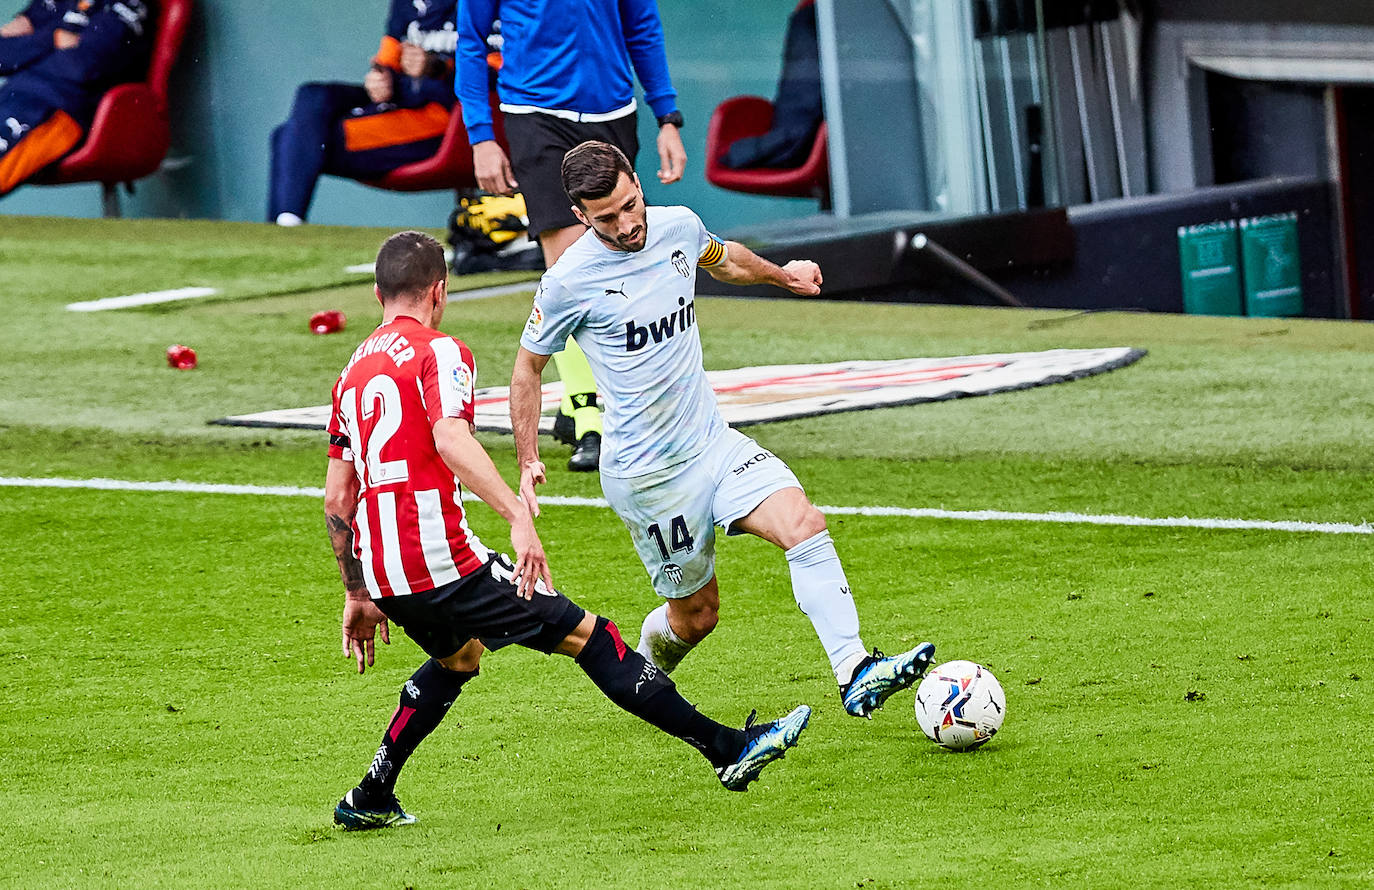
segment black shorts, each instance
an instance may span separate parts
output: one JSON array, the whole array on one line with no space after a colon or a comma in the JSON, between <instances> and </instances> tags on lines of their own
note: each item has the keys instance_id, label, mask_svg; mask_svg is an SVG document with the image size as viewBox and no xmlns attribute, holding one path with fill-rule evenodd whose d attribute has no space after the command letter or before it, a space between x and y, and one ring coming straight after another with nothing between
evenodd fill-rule
<instances>
[{"instance_id":1,"label":"black shorts","mask_svg":"<svg viewBox=\"0 0 1374 890\"><path fill-rule=\"evenodd\" d=\"M521 598L512 580L513 566L505 554L498 554L480 570L444 586L420 593L380 598L372 600L389 619L399 625L431 658L442 659L454 654L474 637L488 649L495 650L511 644L519 644L544 653L551 653L581 622L585 611L560 593L535 593L529 601Z\"/></svg>"},{"instance_id":2,"label":"black shorts","mask_svg":"<svg viewBox=\"0 0 1374 890\"><path fill-rule=\"evenodd\" d=\"M534 240L544 231L581 224L571 211L571 204L562 186L561 165L566 152L582 142L593 139L608 142L621 148L633 166L638 149L637 114L632 112L609 122L576 122L537 112L504 114L504 124L513 172L526 203L529 237Z\"/></svg>"}]
</instances>

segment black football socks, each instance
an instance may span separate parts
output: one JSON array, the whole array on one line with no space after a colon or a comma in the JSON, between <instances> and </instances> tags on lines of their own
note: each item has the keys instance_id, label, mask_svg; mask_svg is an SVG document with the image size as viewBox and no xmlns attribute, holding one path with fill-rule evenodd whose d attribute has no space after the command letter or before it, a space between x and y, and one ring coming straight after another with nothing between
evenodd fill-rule
<instances>
[{"instance_id":1,"label":"black football socks","mask_svg":"<svg viewBox=\"0 0 1374 890\"><path fill-rule=\"evenodd\" d=\"M358 787L365 801L381 803L391 800L397 778L405 762L425 737L438 726L456 699L464 683L476 676L478 672L455 672L447 669L433 658L423 664L402 687L398 708L394 713L372 764Z\"/></svg>"},{"instance_id":2,"label":"black football socks","mask_svg":"<svg viewBox=\"0 0 1374 890\"><path fill-rule=\"evenodd\" d=\"M626 645L614 623L603 617L598 617L592 635L575 661L602 692L619 707L696 748L716 767L728 765L737 759L745 744L744 732L720 724L702 715L683 698L668 675Z\"/></svg>"}]
</instances>

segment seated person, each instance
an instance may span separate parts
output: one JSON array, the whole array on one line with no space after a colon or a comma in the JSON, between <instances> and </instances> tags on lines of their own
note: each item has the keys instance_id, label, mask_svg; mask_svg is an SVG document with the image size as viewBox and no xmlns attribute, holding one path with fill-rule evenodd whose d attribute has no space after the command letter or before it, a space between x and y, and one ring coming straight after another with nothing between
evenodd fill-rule
<instances>
[{"instance_id":1,"label":"seated person","mask_svg":"<svg viewBox=\"0 0 1374 890\"><path fill-rule=\"evenodd\" d=\"M0 89L0 196L7 194L34 174L72 151L84 139L102 95L115 84L141 79L146 71L153 28L149 3L138 0L33 0L21 13L0 28L0 77L7 77Z\"/></svg>"},{"instance_id":2,"label":"seated person","mask_svg":"<svg viewBox=\"0 0 1374 890\"><path fill-rule=\"evenodd\" d=\"M455 0L392 0L386 33L362 85L338 83L306 83L298 89L289 118L272 133L269 220L281 225L298 225L305 220L318 178L323 173L361 180L376 179L397 168L432 156L440 146L454 102Z\"/></svg>"},{"instance_id":3,"label":"seated person","mask_svg":"<svg viewBox=\"0 0 1374 890\"><path fill-rule=\"evenodd\" d=\"M802 2L790 16L786 32L783 64L774 105L774 115L769 131L759 136L741 138L730 145L721 161L723 166L734 169L767 168L792 168L803 164L813 147L817 133L824 119L815 4Z\"/></svg>"}]
</instances>

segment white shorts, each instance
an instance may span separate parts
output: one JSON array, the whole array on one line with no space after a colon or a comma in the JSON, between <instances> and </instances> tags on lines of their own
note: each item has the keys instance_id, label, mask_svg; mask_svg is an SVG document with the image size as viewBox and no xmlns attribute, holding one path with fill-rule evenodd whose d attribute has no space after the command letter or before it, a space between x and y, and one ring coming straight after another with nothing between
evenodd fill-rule
<instances>
[{"instance_id":1,"label":"white shorts","mask_svg":"<svg viewBox=\"0 0 1374 890\"><path fill-rule=\"evenodd\" d=\"M704 587L714 574L715 525L735 534L730 525L747 515L772 493L787 488L802 488L795 475L783 461L737 430L727 429L698 456L663 470L631 478L618 478L603 474L600 481L607 500L626 525L658 595L672 599L689 596Z\"/></svg>"}]
</instances>

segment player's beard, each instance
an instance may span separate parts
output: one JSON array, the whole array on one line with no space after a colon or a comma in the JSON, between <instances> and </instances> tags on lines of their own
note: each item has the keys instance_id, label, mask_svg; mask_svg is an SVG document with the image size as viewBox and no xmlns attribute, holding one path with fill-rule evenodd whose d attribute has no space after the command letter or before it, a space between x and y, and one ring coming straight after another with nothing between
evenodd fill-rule
<instances>
[{"instance_id":1,"label":"player's beard","mask_svg":"<svg viewBox=\"0 0 1374 890\"><path fill-rule=\"evenodd\" d=\"M608 236L593 226L592 228L595 235L606 244L616 250L627 252L637 252L643 249L647 244L647 213L641 219L638 226L627 236Z\"/></svg>"}]
</instances>

